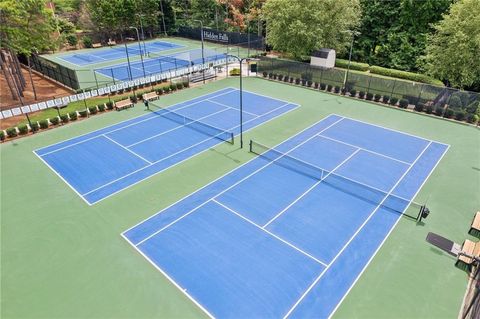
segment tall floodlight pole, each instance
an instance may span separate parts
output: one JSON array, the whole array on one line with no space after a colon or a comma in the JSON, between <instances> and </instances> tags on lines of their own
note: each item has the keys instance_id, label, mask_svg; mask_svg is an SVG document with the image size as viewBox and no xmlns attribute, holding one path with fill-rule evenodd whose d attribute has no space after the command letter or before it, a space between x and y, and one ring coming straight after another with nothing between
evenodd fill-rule
<instances>
[{"instance_id":1,"label":"tall floodlight pole","mask_svg":"<svg viewBox=\"0 0 480 319\"><path fill-rule=\"evenodd\" d=\"M166 29L165 21L164 17L163 4L162 5L163 0L160 0L160 7L162 18L162 20L164 35L167 36Z\"/></svg>"},{"instance_id":2,"label":"tall floodlight pole","mask_svg":"<svg viewBox=\"0 0 480 319\"><path fill-rule=\"evenodd\" d=\"M346 89L346 83L348 79L349 72L351 63L351 59L352 55L354 40L355 36L361 34L359 33L361 32L348 30L343 32L351 34L351 42L349 54L349 60L347 68L347 72L345 74L343 86L344 89Z\"/></svg>"},{"instance_id":3,"label":"tall floodlight pole","mask_svg":"<svg viewBox=\"0 0 480 319\"><path fill-rule=\"evenodd\" d=\"M143 74L145 78L146 76L144 64L142 51L141 46L139 34L138 28L134 27L130 27L130 29L135 29L136 31L138 42L139 49L140 51L140 55L142 66Z\"/></svg>"},{"instance_id":4,"label":"tall floodlight pole","mask_svg":"<svg viewBox=\"0 0 480 319\"><path fill-rule=\"evenodd\" d=\"M147 55L145 41L145 37L143 27L143 21L142 23L143 17L146 15L142 14L137 14L135 15L139 17L140 24L140 28L142 37L142 40L144 48L144 52L145 56Z\"/></svg>"},{"instance_id":5,"label":"tall floodlight pole","mask_svg":"<svg viewBox=\"0 0 480 319\"><path fill-rule=\"evenodd\" d=\"M203 22L200 20L192 20L195 22L199 22L201 26L201 35L202 59L202 68L203 80L203 84L205 84L205 72L204 67L205 63L204 52L204 43L203 26Z\"/></svg>"}]
</instances>

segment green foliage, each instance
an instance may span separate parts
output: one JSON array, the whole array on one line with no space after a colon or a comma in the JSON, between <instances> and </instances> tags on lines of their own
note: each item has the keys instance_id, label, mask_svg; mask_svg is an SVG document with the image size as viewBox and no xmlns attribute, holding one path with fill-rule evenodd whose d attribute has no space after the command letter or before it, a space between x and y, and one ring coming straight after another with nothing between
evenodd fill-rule
<instances>
[{"instance_id":1,"label":"green foliage","mask_svg":"<svg viewBox=\"0 0 480 319\"><path fill-rule=\"evenodd\" d=\"M382 97L380 93L379 95L378 93L374 95L374 101L376 102L380 101L381 97Z\"/></svg>"},{"instance_id":2,"label":"green foliage","mask_svg":"<svg viewBox=\"0 0 480 319\"><path fill-rule=\"evenodd\" d=\"M229 74L232 76L239 76L240 74L240 69L238 68L232 68L234 69L230 70Z\"/></svg>"},{"instance_id":3,"label":"green foliage","mask_svg":"<svg viewBox=\"0 0 480 319\"><path fill-rule=\"evenodd\" d=\"M100 104L98 105L97 106L98 110L101 112L105 112L106 109L105 104Z\"/></svg>"},{"instance_id":4,"label":"green foliage","mask_svg":"<svg viewBox=\"0 0 480 319\"><path fill-rule=\"evenodd\" d=\"M398 98L396 97L391 97L389 101L390 105L396 105L397 101L398 103Z\"/></svg>"},{"instance_id":5,"label":"green foliage","mask_svg":"<svg viewBox=\"0 0 480 319\"><path fill-rule=\"evenodd\" d=\"M88 36L84 36L82 39L83 44L85 48L92 48L92 39Z\"/></svg>"},{"instance_id":6,"label":"green foliage","mask_svg":"<svg viewBox=\"0 0 480 319\"><path fill-rule=\"evenodd\" d=\"M321 1L315 0L268 0L263 7L263 15L266 21L267 29L267 41L275 50L284 51L299 59L303 56L309 56L313 50L324 47L333 48L339 52L343 52L349 43L350 37L341 31L352 29L358 24L360 13L359 0L325 0ZM335 36L331 33L334 32Z\"/></svg>"},{"instance_id":7,"label":"green foliage","mask_svg":"<svg viewBox=\"0 0 480 319\"><path fill-rule=\"evenodd\" d=\"M81 110L77 113L79 113L80 117L84 118L88 116L88 114L86 110Z\"/></svg>"},{"instance_id":8,"label":"green foliage","mask_svg":"<svg viewBox=\"0 0 480 319\"><path fill-rule=\"evenodd\" d=\"M131 102L133 103L137 103L138 100L137 95L132 95L129 97Z\"/></svg>"},{"instance_id":9,"label":"green foliage","mask_svg":"<svg viewBox=\"0 0 480 319\"><path fill-rule=\"evenodd\" d=\"M363 91L359 91L359 98L363 99L364 98L366 93Z\"/></svg>"},{"instance_id":10,"label":"green foliage","mask_svg":"<svg viewBox=\"0 0 480 319\"><path fill-rule=\"evenodd\" d=\"M406 109L408 107L409 103L408 99L403 98L401 99L400 99L399 103L399 107L402 108Z\"/></svg>"},{"instance_id":11,"label":"green foliage","mask_svg":"<svg viewBox=\"0 0 480 319\"><path fill-rule=\"evenodd\" d=\"M340 86L335 86L334 88L334 92L338 94L340 91Z\"/></svg>"},{"instance_id":12,"label":"green foliage","mask_svg":"<svg viewBox=\"0 0 480 319\"><path fill-rule=\"evenodd\" d=\"M76 36L77 35L72 34L68 34L66 37L66 39L69 45L72 46L76 46L78 42L78 40Z\"/></svg>"},{"instance_id":13,"label":"green foliage","mask_svg":"<svg viewBox=\"0 0 480 319\"><path fill-rule=\"evenodd\" d=\"M30 127L32 132L35 132L39 130L39 128L40 128L38 123L36 122L32 122Z\"/></svg>"},{"instance_id":14,"label":"green foliage","mask_svg":"<svg viewBox=\"0 0 480 319\"><path fill-rule=\"evenodd\" d=\"M28 129L27 125L23 124L21 125L20 125L17 127L20 135L24 135L28 133Z\"/></svg>"},{"instance_id":15,"label":"green foliage","mask_svg":"<svg viewBox=\"0 0 480 319\"><path fill-rule=\"evenodd\" d=\"M106 106L108 110L112 110L114 106L113 103L114 102L109 101L107 103L106 101Z\"/></svg>"},{"instance_id":16,"label":"green foliage","mask_svg":"<svg viewBox=\"0 0 480 319\"><path fill-rule=\"evenodd\" d=\"M49 126L49 124L47 120L41 120L40 122L39 120L39 125L41 129L47 129Z\"/></svg>"},{"instance_id":17,"label":"green foliage","mask_svg":"<svg viewBox=\"0 0 480 319\"><path fill-rule=\"evenodd\" d=\"M454 110L453 110L449 108L448 107L445 111L444 117L448 118L452 118L454 115ZM444 109L442 108L441 108L442 110Z\"/></svg>"},{"instance_id":18,"label":"green foliage","mask_svg":"<svg viewBox=\"0 0 480 319\"><path fill-rule=\"evenodd\" d=\"M448 106L451 108L461 108L463 107L462 102L459 96L453 95L450 99L448 103Z\"/></svg>"},{"instance_id":19,"label":"green foliage","mask_svg":"<svg viewBox=\"0 0 480 319\"><path fill-rule=\"evenodd\" d=\"M475 124L479 122L479 116L475 114L467 114L467 122L473 124Z\"/></svg>"},{"instance_id":20,"label":"green foliage","mask_svg":"<svg viewBox=\"0 0 480 319\"><path fill-rule=\"evenodd\" d=\"M390 98L390 96L386 95L382 97L382 102L386 104L389 102Z\"/></svg>"},{"instance_id":21,"label":"green foliage","mask_svg":"<svg viewBox=\"0 0 480 319\"><path fill-rule=\"evenodd\" d=\"M373 94L369 92L369 93L366 94L366 100L370 100L369 101L373 99Z\"/></svg>"},{"instance_id":22,"label":"green foliage","mask_svg":"<svg viewBox=\"0 0 480 319\"><path fill-rule=\"evenodd\" d=\"M68 114L63 114L60 116L62 123L68 123L69 121L69 119Z\"/></svg>"},{"instance_id":23,"label":"green foliage","mask_svg":"<svg viewBox=\"0 0 480 319\"><path fill-rule=\"evenodd\" d=\"M18 135L17 131L15 127L11 127L13 128L7 128L6 131L8 137L13 138L11 137L16 137Z\"/></svg>"},{"instance_id":24,"label":"green foliage","mask_svg":"<svg viewBox=\"0 0 480 319\"><path fill-rule=\"evenodd\" d=\"M179 90L183 89L183 83L179 82L180 83L176 83L176 87L178 91Z\"/></svg>"},{"instance_id":25,"label":"green foliage","mask_svg":"<svg viewBox=\"0 0 480 319\"><path fill-rule=\"evenodd\" d=\"M435 24L435 33L429 36L426 49L426 54L424 59L426 63L425 67L431 75L447 80L455 87L464 88L473 87L480 88L480 61L479 57L480 47L480 42L479 38L480 32L480 6L478 0L459 0L452 5L448 14L444 16L443 20Z\"/></svg>"},{"instance_id":26,"label":"green foliage","mask_svg":"<svg viewBox=\"0 0 480 319\"><path fill-rule=\"evenodd\" d=\"M0 141L4 141L5 139L5 134L3 130L0 130Z\"/></svg>"},{"instance_id":27,"label":"green foliage","mask_svg":"<svg viewBox=\"0 0 480 319\"><path fill-rule=\"evenodd\" d=\"M61 120L57 117L53 117L49 119L51 124L54 125L58 125L60 121Z\"/></svg>"},{"instance_id":28,"label":"green foliage","mask_svg":"<svg viewBox=\"0 0 480 319\"><path fill-rule=\"evenodd\" d=\"M466 117L466 112L463 110L459 110L455 111L455 119L459 121L463 121Z\"/></svg>"},{"instance_id":29,"label":"green foliage","mask_svg":"<svg viewBox=\"0 0 480 319\"><path fill-rule=\"evenodd\" d=\"M356 61L351 61L350 66L350 70L354 70L363 71L363 72L368 71L369 67L369 65L365 63L355 62ZM347 69L348 67L349 62L348 60L340 59L336 59L335 62L335 66L341 68Z\"/></svg>"},{"instance_id":30,"label":"green foliage","mask_svg":"<svg viewBox=\"0 0 480 319\"><path fill-rule=\"evenodd\" d=\"M69 117L71 121L73 121L77 120L78 116L77 117L77 112L75 111L73 111L69 113Z\"/></svg>"},{"instance_id":31,"label":"green foliage","mask_svg":"<svg viewBox=\"0 0 480 319\"><path fill-rule=\"evenodd\" d=\"M350 92L349 90L350 96L355 97L357 92L355 89L351 89Z\"/></svg>"},{"instance_id":32,"label":"green foliage","mask_svg":"<svg viewBox=\"0 0 480 319\"><path fill-rule=\"evenodd\" d=\"M466 109L467 113L473 114L477 114L480 110L479 105L480 105L480 101L475 101L468 105Z\"/></svg>"},{"instance_id":33,"label":"green foliage","mask_svg":"<svg viewBox=\"0 0 480 319\"><path fill-rule=\"evenodd\" d=\"M443 83L440 81L423 74L409 72L392 69L376 66L370 66L370 72L376 74L397 78L409 80L419 82L430 84L439 85L443 86Z\"/></svg>"},{"instance_id":34,"label":"green foliage","mask_svg":"<svg viewBox=\"0 0 480 319\"><path fill-rule=\"evenodd\" d=\"M419 102L420 103L418 103L414 106L414 110L418 112L422 112L423 111L425 106L424 104Z\"/></svg>"}]
</instances>

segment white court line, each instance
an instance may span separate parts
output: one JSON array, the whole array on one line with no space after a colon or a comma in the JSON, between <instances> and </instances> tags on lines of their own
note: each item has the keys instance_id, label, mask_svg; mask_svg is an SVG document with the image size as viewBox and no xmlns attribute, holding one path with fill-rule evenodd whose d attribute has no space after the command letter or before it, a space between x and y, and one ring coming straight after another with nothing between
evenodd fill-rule
<instances>
[{"instance_id":1,"label":"white court line","mask_svg":"<svg viewBox=\"0 0 480 319\"><path fill-rule=\"evenodd\" d=\"M217 137L218 136L212 136L186 148L180 150L176 152L151 163L151 165L140 168L125 175L100 186L95 189L83 194L84 196L89 194L100 189L129 176L147 168L151 166L167 159L185 151L199 145L200 144ZM143 180L151 177L159 173L164 170L159 171L154 174L152 174L141 180L135 183L131 184L127 187L120 189L122 190L134 185L139 182ZM271 111L272 112L265 113L265 115L278 110L279 109L287 105L284 105L280 107ZM257 117L243 123L245 124L262 117ZM166 168L167 169L171 167L184 161L184 160L179 162ZM201 152L186 158L188 159L203 152ZM233 130L239 127L238 125L229 130ZM260 123L263 124L269 121L267 121ZM277 118L277 116L269 120ZM281 115L287 114L286 112ZM112 195L118 192L110 194ZM183 127L185 126L180 126Z\"/></svg>"},{"instance_id":2,"label":"white court line","mask_svg":"<svg viewBox=\"0 0 480 319\"><path fill-rule=\"evenodd\" d=\"M102 135L106 135L141 123L155 119L157 119L161 116L157 113L153 112L148 114L143 114L121 122L107 126L96 131L91 132L81 135L53 144L34 150L35 151L40 150L54 146L75 139L103 130L107 129L120 124L126 122L142 117L147 117L147 118L106 132L78 142L76 142L43 154L39 156L47 155L66 148L94 139ZM206 98L192 103L189 103L181 107L174 109L175 111L183 109L202 102L208 98ZM209 95L216 92L212 92L200 96L191 100L174 104L162 109L168 110L168 109L177 105ZM220 96L228 93L232 91L230 91L217 95Z\"/></svg>"},{"instance_id":3,"label":"white court line","mask_svg":"<svg viewBox=\"0 0 480 319\"><path fill-rule=\"evenodd\" d=\"M328 318L331 318L337 310L343 301L347 296L356 283L360 278L369 265L383 245L401 219L399 215L397 220L386 235L375 251L369 259L361 271L352 283L346 292L336 306L332 311ZM432 174L447 152L450 146L447 146L447 149L443 153L426 178L413 196L410 202L414 200ZM409 205L408 204L402 213L408 209Z\"/></svg>"},{"instance_id":4,"label":"white court line","mask_svg":"<svg viewBox=\"0 0 480 319\"><path fill-rule=\"evenodd\" d=\"M145 254L137 247L125 237L123 233L121 235L128 243L156 269L163 275L178 289L189 299L197 306L208 316L213 319L214 318L215 318L211 313L192 297L187 291L187 289L182 287L173 279Z\"/></svg>"},{"instance_id":5,"label":"white court line","mask_svg":"<svg viewBox=\"0 0 480 319\"><path fill-rule=\"evenodd\" d=\"M327 266L327 264L318 259L306 252L287 241L260 226L229 207L222 203L218 201L215 198L211 200L234 214L264 232L280 241L313 260L325 267Z\"/></svg>"},{"instance_id":6,"label":"white court line","mask_svg":"<svg viewBox=\"0 0 480 319\"><path fill-rule=\"evenodd\" d=\"M344 160L325 176L318 181L308 189L291 203L271 219L264 225L263 224L262 229L264 229L294 205L305 196L309 193L324 180L331 174L354 156L361 150L357 148L354 152L353 152Z\"/></svg>"},{"instance_id":7,"label":"white court line","mask_svg":"<svg viewBox=\"0 0 480 319\"><path fill-rule=\"evenodd\" d=\"M275 161L270 161L265 164L248 175L244 177L215 195L205 201L205 202L194 208L185 214L181 216L167 226L171 226L172 225L186 216L190 214L195 210L204 205L209 201L221 195L239 184L252 176L256 175L260 171L273 164ZM168 227L164 227L159 230L155 232L136 244L137 246L154 236ZM317 136L313 134L313 136L305 140L288 151L290 152ZM327 129L332 126L344 119L341 118L330 125L324 129ZM158 213L150 217L150 218L158 214ZM286 154L289 152L285 153ZM212 183L208 184L209 185Z\"/></svg>"},{"instance_id":8,"label":"white court line","mask_svg":"<svg viewBox=\"0 0 480 319\"><path fill-rule=\"evenodd\" d=\"M375 124L360 120L346 117L348 119L352 121L356 121L357 122L366 124L380 128L390 131L395 132L417 138L423 140L427 142L434 142L438 144L441 144L446 146L450 146L450 145L440 142L434 140L430 140L419 136L404 132L394 129L385 127L377 124ZM333 114L339 116L341 115L335 114Z\"/></svg>"},{"instance_id":9,"label":"white court line","mask_svg":"<svg viewBox=\"0 0 480 319\"><path fill-rule=\"evenodd\" d=\"M118 190L96 201L92 202L92 204L94 204L98 202L108 198L116 194L137 184L162 172L167 169L171 168L180 164L209 150L209 148L206 148L206 149L197 153L174 164L154 173L138 181L128 185L128 186ZM261 123L262 125L274 120L281 116L283 116L287 114L296 109L299 105L290 103L286 105L295 105L295 108L290 109L283 113L265 121ZM259 125L256 125L244 131L244 133L256 128ZM283 106L273 111L275 111L283 107L285 106ZM238 134L234 136L238 136L240 134ZM214 138L216 137L211 137Z\"/></svg>"},{"instance_id":10,"label":"white court line","mask_svg":"<svg viewBox=\"0 0 480 319\"><path fill-rule=\"evenodd\" d=\"M336 142L349 146L354 147L366 152L380 156L391 160L405 164L409 166L411 163L394 158L380 153L363 148L349 143L345 142L326 136L322 134L318 134L318 136Z\"/></svg>"},{"instance_id":11,"label":"white court line","mask_svg":"<svg viewBox=\"0 0 480 319\"><path fill-rule=\"evenodd\" d=\"M394 185L390 189L389 191L383 199L370 214L346 243L340 250L335 257L331 260L329 264L320 274L307 289L297 301L290 309L284 317L284 319L288 317L296 308L300 303L313 288L343 252L356 237L381 206L385 200L386 200L396 187L403 179L432 143L431 140L428 144L418 156L415 160Z\"/></svg>"},{"instance_id":12,"label":"white court line","mask_svg":"<svg viewBox=\"0 0 480 319\"><path fill-rule=\"evenodd\" d=\"M222 103L214 101L210 99L207 99L207 101L208 101L215 104L232 109L239 112L241 110L238 108L232 107ZM258 117L261 115L254 113L243 110L242 111L242 112L248 114Z\"/></svg>"},{"instance_id":13,"label":"white court line","mask_svg":"<svg viewBox=\"0 0 480 319\"><path fill-rule=\"evenodd\" d=\"M101 135L115 144L119 146L123 149L139 158L148 163L151 165L153 163L136 153L124 146L114 140L103 134Z\"/></svg>"},{"instance_id":14,"label":"white court line","mask_svg":"<svg viewBox=\"0 0 480 319\"><path fill-rule=\"evenodd\" d=\"M179 126L175 127L171 129L160 133L149 137L134 143L127 146L125 147L131 147L140 144L144 142L160 136L171 132L185 127L188 127L187 123L181 124L172 120L171 120L166 117L163 117L166 119L178 124ZM194 120L194 122L197 122L204 119L216 114L227 111L227 109L223 109L205 116L198 119ZM214 126L211 126L217 129L223 131L227 131ZM158 115L162 116L162 113ZM177 113L182 116L184 115ZM167 113L170 111L166 111Z\"/></svg>"}]
</instances>

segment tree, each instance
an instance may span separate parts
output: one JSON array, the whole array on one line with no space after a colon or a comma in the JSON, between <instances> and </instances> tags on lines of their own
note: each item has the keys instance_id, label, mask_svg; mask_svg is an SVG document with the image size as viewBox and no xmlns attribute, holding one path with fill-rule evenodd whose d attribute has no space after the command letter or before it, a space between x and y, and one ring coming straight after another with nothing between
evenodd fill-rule
<instances>
[{"instance_id":1,"label":"tree","mask_svg":"<svg viewBox=\"0 0 480 319\"><path fill-rule=\"evenodd\" d=\"M428 37L425 58L424 56L425 67L429 74L440 78L449 82L452 86L460 88L473 88L480 89L480 60L479 56L480 50L480 6L478 0L460 0L452 5L448 14L444 15L442 20L435 25L435 33Z\"/></svg>"},{"instance_id":2,"label":"tree","mask_svg":"<svg viewBox=\"0 0 480 319\"><path fill-rule=\"evenodd\" d=\"M353 29L358 25L360 14L359 0L268 0L263 7L263 14L265 18L267 27L267 43L273 46L274 49L286 52L297 58L311 54L313 50L324 47L329 48L333 48L340 52L346 51L351 39L349 34L345 31Z\"/></svg>"}]
</instances>

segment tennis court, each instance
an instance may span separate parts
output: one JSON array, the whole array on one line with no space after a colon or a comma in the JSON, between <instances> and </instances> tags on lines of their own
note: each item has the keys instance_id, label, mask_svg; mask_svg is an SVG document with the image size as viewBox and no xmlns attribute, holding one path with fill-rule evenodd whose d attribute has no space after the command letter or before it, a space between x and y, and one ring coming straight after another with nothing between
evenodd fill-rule
<instances>
[{"instance_id":1,"label":"tennis court","mask_svg":"<svg viewBox=\"0 0 480 319\"><path fill-rule=\"evenodd\" d=\"M337 115L330 115L272 149L252 140L250 149L259 156L121 234L134 248L171 281L207 314L213 317L267 317L326 318L332 315L413 200L448 149L448 145Z\"/></svg>"},{"instance_id":2,"label":"tennis court","mask_svg":"<svg viewBox=\"0 0 480 319\"><path fill-rule=\"evenodd\" d=\"M106 48L91 50L80 53L75 53L64 55L58 58L72 64L79 66L83 66L126 58L126 53L125 46L121 45L117 45ZM129 56L133 57L149 52L159 52L179 48L184 46L175 43L164 41L155 41L151 42L146 42L141 44L139 49L138 43L133 43L127 46Z\"/></svg>"},{"instance_id":3,"label":"tennis court","mask_svg":"<svg viewBox=\"0 0 480 319\"><path fill-rule=\"evenodd\" d=\"M122 63L103 68L96 69L95 72L104 76L111 78L115 81L125 81L149 76L154 74L158 74L202 64L204 58L206 64L208 63L226 59L227 55L223 53L218 53L213 50L205 49L203 59L202 57L202 49L195 49L168 56L159 56L149 55L151 58L144 58L143 62L139 61L129 63Z\"/></svg>"},{"instance_id":4,"label":"tennis court","mask_svg":"<svg viewBox=\"0 0 480 319\"><path fill-rule=\"evenodd\" d=\"M225 141L233 144L234 136L239 133L239 91L234 88L227 88L180 103L103 129L36 150L35 154L89 204L93 204L216 145ZM243 116L243 129L247 130L295 109L299 105L249 92L243 92L244 109Z\"/></svg>"}]
</instances>

